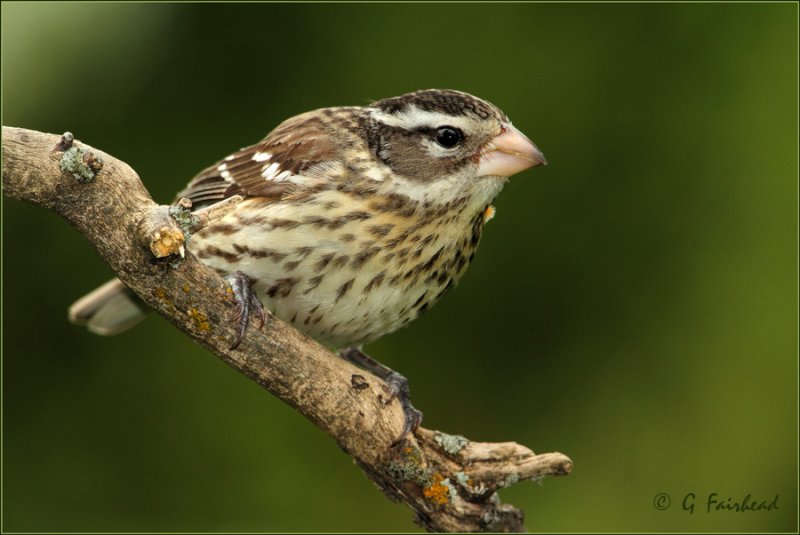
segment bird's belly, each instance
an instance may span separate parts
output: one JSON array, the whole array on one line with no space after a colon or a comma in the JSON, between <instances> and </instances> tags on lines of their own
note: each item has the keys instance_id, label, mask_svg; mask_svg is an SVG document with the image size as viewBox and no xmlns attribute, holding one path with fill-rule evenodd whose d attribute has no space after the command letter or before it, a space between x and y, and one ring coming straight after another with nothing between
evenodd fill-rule
<instances>
[{"instance_id":1,"label":"bird's belly","mask_svg":"<svg viewBox=\"0 0 800 535\"><path fill-rule=\"evenodd\" d=\"M341 225L325 225L312 221L295 224L274 216L261 223L227 217L217 224L203 229L191 238L187 248L206 264L223 274L241 271L250 278L260 299L273 314L324 344L334 347L354 346L369 342L397 329L422 314L452 286L466 269L478 240L480 228L469 224L459 238L424 227L417 228L415 233L401 232L396 221L391 231L379 235L390 223L375 220L363 221L354 218Z\"/></svg>"}]
</instances>

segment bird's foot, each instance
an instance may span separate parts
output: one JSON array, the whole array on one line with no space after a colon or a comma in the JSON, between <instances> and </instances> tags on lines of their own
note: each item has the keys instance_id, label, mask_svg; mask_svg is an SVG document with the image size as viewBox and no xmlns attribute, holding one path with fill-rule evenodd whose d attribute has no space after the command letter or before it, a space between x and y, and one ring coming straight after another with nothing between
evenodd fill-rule
<instances>
[{"instance_id":1,"label":"bird's foot","mask_svg":"<svg viewBox=\"0 0 800 535\"><path fill-rule=\"evenodd\" d=\"M410 400L409 382L407 378L384 365L362 352L359 348L352 347L340 350L340 355L349 361L370 372L384 381L387 385L390 395L382 401L386 405L397 399L401 405L404 415L404 426L399 436L391 443L391 447L398 445L411 433L415 432L419 427L422 421L423 413L414 407Z\"/></svg>"},{"instance_id":2,"label":"bird's foot","mask_svg":"<svg viewBox=\"0 0 800 535\"><path fill-rule=\"evenodd\" d=\"M248 276L240 271L236 272L224 278L230 285L237 304L235 311L235 318L238 323L237 335L233 344L229 349L234 349L240 345L250 321L251 314L255 313L260 320L259 329L262 328L265 322L265 310L255 291L252 287L252 282Z\"/></svg>"},{"instance_id":3,"label":"bird's foot","mask_svg":"<svg viewBox=\"0 0 800 535\"><path fill-rule=\"evenodd\" d=\"M392 442L391 446L393 447L401 443L409 433L414 433L419 427L422 421L423 413L412 405L410 398L409 380L406 377L396 372L392 371L384 380L389 387L390 395L384 403L387 404L396 399L399 401L403 410L405 420L403 429L399 437Z\"/></svg>"}]
</instances>

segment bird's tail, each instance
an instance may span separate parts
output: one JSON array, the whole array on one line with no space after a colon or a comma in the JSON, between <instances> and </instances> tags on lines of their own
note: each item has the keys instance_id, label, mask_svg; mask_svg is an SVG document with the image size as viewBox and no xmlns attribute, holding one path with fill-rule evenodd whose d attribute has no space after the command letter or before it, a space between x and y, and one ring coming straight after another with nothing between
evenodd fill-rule
<instances>
[{"instance_id":1,"label":"bird's tail","mask_svg":"<svg viewBox=\"0 0 800 535\"><path fill-rule=\"evenodd\" d=\"M68 317L71 322L78 325L86 325L90 331L100 335L108 336L120 333L132 327L146 317L148 309L120 280L115 278L94 290L77 301L69 308Z\"/></svg>"}]
</instances>

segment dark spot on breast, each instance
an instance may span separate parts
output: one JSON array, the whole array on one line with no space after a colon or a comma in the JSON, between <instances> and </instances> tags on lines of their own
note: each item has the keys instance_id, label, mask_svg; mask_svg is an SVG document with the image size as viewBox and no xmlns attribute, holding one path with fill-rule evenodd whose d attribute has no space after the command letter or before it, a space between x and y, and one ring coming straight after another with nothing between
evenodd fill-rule
<instances>
[{"instance_id":1,"label":"dark spot on breast","mask_svg":"<svg viewBox=\"0 0 800 535\"><path fill-rule=\"evenodd\" d=\"M302 258L304 258L310 254L314 249L314 247L308 246L304 246L302 247L297 247L295 251Z\"/></svg>"},{"instance_id":2,"label":"dark spot on breast","mask_svg":"<svg viewBox=\"0 0 800 535\"><path fill-rule=\"evenodd\" d=\"M382 284L385 277L386 271L383 271L371 279L369 283L365 286L362 292L363 294L367 294L374 289L379 287Z\"/></svg>"},{"instance_id":3,"label":"dark spot on breast","mask_svg":"<svg viewBox=\"0 0 800 535\"><path fill-rule=\"evenodd\" d=\"M329 221L327 225L329 229L335 230L344 226L348 223L352 221L361 221L365 219L369 219L371 216L366 212L362 212L352 212L336 218Z\"/></svg>"},{"instance_id":4,"label":"dark spot on breast","mask_svg":"<svg viewBox=\"0 0 800 535\"><path fill-rule=\"evenodd\" d=\"M353 260L351 266L355 269L359 268L368 260L377 254L380 250L380 248L376 246L372 246L366 250L360 252L353 256Z\"/></svg>"},{"instance_id":5,"label":"dark spot on breast","mask_svg":"<svg viewBox=\"0 0 800 535\"><path fill-rule=\"evenodd\" d=\"M368 227L368 231L373 237L378 238L384 237L394 228L394 224L384 224L382 225L375 225Z\"/></svg>"},{"instance_id":6,"label":"dark spot on breast","mask_svg":"<svg viewBox=\"0 0 800 535\"><path fill-rule=\"evenodd\" d=\"M377 199L370 204L370 208L379 212L392 212L405 217L410 217L416 210L419 202L411 200L408 196L398 194L388 194Z\"/></svg>"},{"instance_id":7,"label":"dark spot on breast","mask_svg":"<svg viewBox=\"0 0 800 535\"><path fill-rule=\"evenodd\" d=\"M226 251L215 246L209 246L200 252L199 256L202 258L207 258L218 257L223 259L230 264L239 260L240 255L232 252Z\"/></svg>"},{"instance_id":8,"label":"dark spot on breast","mask_svg":"<svg viewBox=\"0 0 800 535\"><path fill-rule=\"evenodd\" d=\"M437 252L433 254L429 260L424 264L422 266L421 271L425 272L429 271L440 257L445 247L441 247Z\"/></svg>"},{"instance_id":9,"label":"dark spot on breast","mask_svg":"<svg viewBox=\"0 0 800 535\"><path fill-rule=\"evenodd\" d=\"M330 220L320 216L306 216L303 223L315 226L320 228L325 225L329 224Z\"/></svg>"},{"instance_id":10,"label":"dark spot on breast","mask_svg":"<svg viewBox=\"0 0 800 535\"><path fill-rule=\"evenodd\" d=\"M353 285L355 279L352 279L341 285L337 291L337 296L335 302L338 302L349 290Z\"/></svg>"},{"instance_id":11,"label":"dark spot on breast","mask_svg":"<svg viewBox=\"0 0 800 535\"><path fill-rule=\"evenodd\" d=\"M450 280L449 280L446 286L437 294L436 299L437 300L439 299L451 289L453 285L453 283L452 279Z\"/></svg>"},{"instance_id":12,"label":"dark spot on breast","mask_svg":"<svg viewBox=\"0 0 800 535\"><path fill-rule=\"evenodd\" d=\"M245 245L234 243L233 246L238 253L247 255L256 258L270 258L277 262L281 261L289 255L284 253L280 253L273 249L266 248L262 249L252 249Z\"/></svg>"},{"instance_id":13,"label":"dark spot on breast","mask_svg":"<svg viewBox=\"0 0 800 535\"><path fill-rule=\"evenodd\" d=\"M298 221L285 219L281 219L275 218L267 221L272 225L273 228L284 228L290 230L300 226L301 223Z\"/></svg>"},{"instance_id":14,"label":"dark spot on breast","mask_svg":"<svg viewBox=\"0 0 800 535\"><path fill-rule=\"evenodd\" d=\"M335 268L341 268L345 266L349 260L351 258L347 255L338 255L333 261L331 265Z\"/></svg>"},{"instance_id":15,"label":"dark spot on breast","mask_svg":"<svg viewBox=\"0 0 800 535\"><path fill-rule=\"evenodd\" d=\"M275 297L276 295L280 297L287 297L291 292L294 286L298 281L299 279L288 277L279 279L271 286L268 289L266 293L270 297Z\"/></svg>"},{"instance_id":16,"label":"dark spot on breast","mask_svg":"<svg viewBox=\"0 0 800 535\"><path fill-rule=\"evenodd\" d=\"M335 255L335 253L327 253L321 257L319 261L315 264L314 268L315 272L319 272L325 269L331 261Z\"/></svg>"},{"instance_id":17,"label":"dark spot on breast","mask_svg":"<svg viewBox=\"0 0 800 535\"><path fill-rule=\"evenodd\" d=\"M307 294L309 293L317 287L321 282L324 276L323 275L319 275L319 276L312 277L309 281L306 289L303 294Z\"/></svg>"},{"instance_id":18,"label":"dark spot on breast","mask_svg":"<svg viewBox=\"0 0 800 535\"><path fill-rule=\"evenodd\" d=\"M205 235L209 235L220 234L228 236L237 232L242 228L240 227L236 227L232 225L228 224L219 224L210 226L206 230Z\"/></svg>"}]
</instances>

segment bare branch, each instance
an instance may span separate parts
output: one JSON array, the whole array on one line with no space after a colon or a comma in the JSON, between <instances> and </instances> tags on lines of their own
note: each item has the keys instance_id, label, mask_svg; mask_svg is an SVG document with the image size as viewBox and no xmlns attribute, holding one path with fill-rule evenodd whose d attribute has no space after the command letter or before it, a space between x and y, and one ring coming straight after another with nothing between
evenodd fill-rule
<instances>
[{"instance_id":1,"label":"bare branch","mask_svg":"<svg viewBox=\"0 0 800 535\"><path fill-rule=\"evenodd\" d=\"M400 403L383 404L385 385L274 317L260 331L251 327L236 350L229 349L236 336L235 305L225 281L190 255L182 258L184 236L221 216L219 209L192 214L184 201L165 207L155 204L130 166L107 154L74 140L71 135L60 136L3 126L3 187L5 195L51 209L61 215L87 238L120 279L145 302L189 336L304 415L333 438L386 494L412 508L419 523L431 531L523 531L523 512L498 501L495 491L521 480L568 474L573 464L561 453L536 454L517 443L481 443L421 428L396 447L389 447L404 425ZM240 198L223 205L222 209L230 209Z\"/></svg>"}]
</instances>

